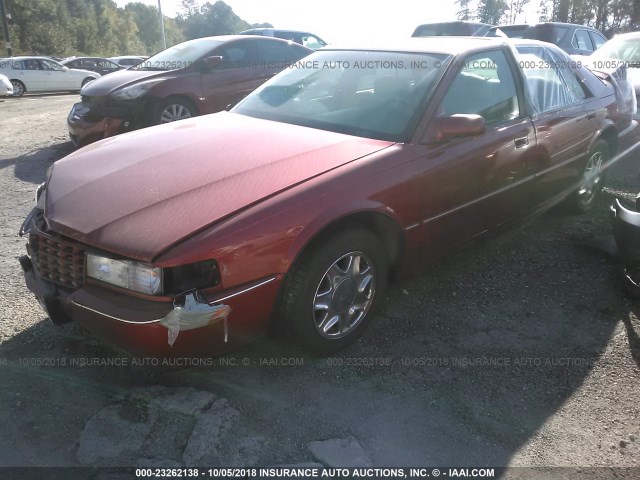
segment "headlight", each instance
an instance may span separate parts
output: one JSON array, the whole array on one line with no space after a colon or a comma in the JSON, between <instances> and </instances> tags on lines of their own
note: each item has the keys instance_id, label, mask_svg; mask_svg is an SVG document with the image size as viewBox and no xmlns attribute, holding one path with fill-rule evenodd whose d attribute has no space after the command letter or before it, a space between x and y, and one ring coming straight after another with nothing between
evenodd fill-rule
<instances>
[{"instance_id":1,"label":"headlight","mask_svg":"<svg viewBox=\"0 0 640 480\"><path fill-rule=\"evenodd\" d=\"M110 95L114 100L121 101L133 100L138 98L144 95L153 87L157 84L165 80L164 78L160 79L156 79L143 82L123 88L112 93Z\"/></svg>"},{"instance_id":2,"label":"headlight","mask_svg":"<svg viewBox=\"0 0 640 480\"><path fill-rule=\"evenodd\" d=\"M87 257L87 276L109 284L150 295L162 294L162 269L153 267L149 265L137 262L124 260L116 260L104 257L88 254Z\"/></svg>"}]
</instances>

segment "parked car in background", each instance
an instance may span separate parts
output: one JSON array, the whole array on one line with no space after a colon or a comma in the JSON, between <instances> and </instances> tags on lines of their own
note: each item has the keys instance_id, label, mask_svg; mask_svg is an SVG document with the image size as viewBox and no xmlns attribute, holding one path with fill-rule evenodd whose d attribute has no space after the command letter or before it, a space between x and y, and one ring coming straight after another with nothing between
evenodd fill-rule
<instances>
[{"instance_id":1,"label":"parked car in background","mask_svg":"<svg viewBox=\"0 0 640 480\"><path fill-rule=\"evenodd\" d=\"M594 28L586 26L574 24L554 22L549 23L513 25L492 27L486 34L486 36L500 36L500 32L505 35L511 38L521 38L534 39L555 44L561 48L566 52L573 55L589 55L603 45L608 40L600 31Z\"/></svg>"},{"instance_id":2,"label":"parked car in background","mask_svg":"<svg viewBox=\"0 0 640 480\"><path fill-rule=\"evenodd\" d=\"M126 68L108 59L97 57L71 57L59 62L69 68L87 70L96 72L102 75L104 75Z\"/></svg>"},{"instance_id":3,"label":"parked car in background","mask_svg":"<svg viewBox=\"0 0 640 480\"><path fill-rule=\"evenodd\" d=\"M484 36L493 25L483 23L464 21L452 21L450 22L444 22L430 23L419 25L412 34L412 37L447 36Z\"/></svg>"},{"instance_id":4,"label":"parked car in background","mask_svg":"<svg viewBox=\"0 0 640 480\"><path fill-rule=\"evenodd\" d=\"M239 32L239 35L254 35L272 37L278 38L295 42L308 48L315 50L320 49L328 44L318 36L308 32L292 30L286 30L270 28L255 28Z\"/></svg>"},{"instance_id":5,"label":"parked car in background","mask_svg":"<svg viewBox=\"0 0 640 480\"><path fill-rule=\"evenodd\" d=\"M13 86L11 82L7 76L3 75L0 74L0 96L12 96L13 94Z\"/></svg>"},{"instance_id":6,"label":"parked car in background","mask_svg":"<svg viewBox=\"0 0 640 480\"><path fill-rule=\"evenodd\" d=\"M405 275L485 232L551 207L563 199L577 212L590 210L598 198L608 159L616 153L621 134L633 128L630 112L619 111L615 88L573 61L559 48L541 41L451 37L411 39L368 49L321 49L258 88L229 111L150 128L97 143L56 162L20 232L28 237L28 253L20 259L28 288L38 297L55 324L74 321L130 351L145 355L217 355L263 334L270 321L306 348L326 354L346 346L359 336L384 298L388 274ZM248 37L216 37L189 42L188 50L230 61L241 61L232 51L251 48ZM196 71L207 65L177 46L149 62L193 58ZM103 79L132 75L136 70L116 73Z\"/></svg>"},{"instance_id":7,"label":"parked car in background","mask_svg":"<svg viewBox=\"0 0 640 480\"><path fill-rule=\"evenodd\" d=\"M82 90L82 102L75 104L68 115L68 125L71 139L77 145L83 145L99 139L143 127L185 119L197 115L217 112L236 102L276 73L309 54L312 50L291 42L273 38L239 36L235 35L199 38L176 45L152 57L135 67L110 74Z\"/></svg>"},{"instance_id":8,"label":"parked car in background","mask_svg":"<svg viewBox=\"0 0 640 480\"><path fill-rule=\"evenodd\" d=\"M129 68L138 65L149 57L143 56L114 56L116 57L111 57L107 60L110 60L125 68Z\"/></svg>"},{"instance_id":9,"label":"parked car in background","mask_svg":"<svg viewBox=\"0 0 640 480\"><path fill-rule=\"evenodd\" d=\"M623 62L627 68L628 74L628 78L631 82L635 90L637 101L640 102L640 32L632 32L630 33L617 35L606 43L589 57L585 60L589 66L599 70L610 70L616 67L619 62Z\"/></svg>"},{"instance_id":10,"label":"parked car in background","mask_svg":"<svg viewBox=\"0 0 640 480\"><path fill-rule=\"evenodd\" d=\"M86 84L100 77L98 73L86 70L70 69L57 62L45 57L18 56L0 59L0 74L6 75L10 80L13 86L14 96L21 96L25 93L67 91L78 91Z\"/></svg>"}]
</instances>

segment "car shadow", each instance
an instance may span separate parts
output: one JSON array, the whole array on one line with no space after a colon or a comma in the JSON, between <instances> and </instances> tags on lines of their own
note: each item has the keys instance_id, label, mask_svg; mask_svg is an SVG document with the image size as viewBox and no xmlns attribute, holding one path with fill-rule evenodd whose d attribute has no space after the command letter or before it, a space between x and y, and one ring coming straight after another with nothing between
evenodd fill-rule
<instances>
[{"instance_id":1,"label":"car shadow","mask_svg":"<svg viewBox=\"0 0 640 480\"><path fill-rule=\"evenodd\" d=\"M69 141L65 141L54 145L34 150L25 154L16 157L0 160L0 170L6 168L14 167L14 173L15 177L26 182L37 184L43 183L46 179L47 169L56 161L75 151L74 145Z\"/></svg>"}]
</instances>

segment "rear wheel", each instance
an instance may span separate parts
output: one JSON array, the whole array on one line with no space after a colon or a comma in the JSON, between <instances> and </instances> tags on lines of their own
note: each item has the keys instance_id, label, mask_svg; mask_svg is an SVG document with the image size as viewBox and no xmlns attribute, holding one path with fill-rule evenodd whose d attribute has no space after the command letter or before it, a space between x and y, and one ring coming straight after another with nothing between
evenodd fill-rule
<instances>
[{"instance_id":1,"label":"rear wheel","mask_svg":"<svg viewBox=\"0 0 640 480\"><path fill-rule=\"evenodd\" d=\"M19 97L23 96L26 91L26 89L24 85L21 81L17 80L11 80L11 81L13 88L13 96L18 97Z\"/></svg>"},{"instance_id":2,"label":"rear wheel","mask_svg":"<svg viewBox=\"0 0 640 480\"><path fill-rule=\"evenodd\" d=\"M81 86L83 87L89 83L95 80L95 78L91 77L86 77L82 82Z\"/></svg>"},{"instance_id":3,"label":"rear wheel","mask_svg":"<svg viewBox=\"0 0 640 480\"><path fill-rule=\"evenodd\" d=\"M305 253L286 284L284 293L281 325L306 347L316 353L325 354L341 349L353 342L362 332L372 317L372 313L382 297L386 284L388 262L385 250L376 237L366 229L355 226L319 241Z\"/></svg>"},{"instance_id":4,"label":"rear wheel","mask_svg":"<svg viewBox=\"0 0 640 480\"><path fill-rule=\"evenodd\" d=\"M575 213L585 213L593 208L601 194L606 174L605 169L610 156L608 144L603 140L599 140L594 146L588 154L588 158L579 187L567 200L569 209Z\"/></svg>"}]
</instances>

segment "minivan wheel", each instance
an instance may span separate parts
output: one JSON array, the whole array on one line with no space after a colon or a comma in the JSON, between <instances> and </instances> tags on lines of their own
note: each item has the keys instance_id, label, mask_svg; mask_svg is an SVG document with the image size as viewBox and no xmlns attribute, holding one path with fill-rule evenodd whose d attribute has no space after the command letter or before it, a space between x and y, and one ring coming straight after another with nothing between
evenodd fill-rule
<instances>
[{"instance_id":1,"label":"minivan wheel","mask_svg":"<svg viewBox=\"0 0 640 480\"><path fill-rule=\"evenodd\" d=\"M345 347L354 341L359 336L370 321L373 313L384 293L388 268L387 255L379 240L367 230L360 227L352 227L320 241L306 252L288 280L284 292L281 326L297 340L314 353L327 354Z\"/></svg>"},{"instance_id":2,"label":"minivan wheel","mask_svg":"<svg viewBox=\"0 0 640 480\"><path fill-rule=\"evenodd\" d=\"M599 140L589 152L587 161L579 187L568 199L568 207L575 213L584 213L592 209L595 205L597 200L600 196L604 182L606 173L605 169L610 156L608 144L603 140Z\"/></svg>"},{"instance_id":3,"label":"minivan wheel","mask_svg":"<svg viewBox=\"0 0 640 480\"><path fill-rule=\"evenodd\" d=\"M11 80L11 83L13 87L13 96L18 97L19 97L23 96L26 90L24 85L21 81L17 80Z\"/></svg>"},{"instance_id":4,"label":"minivan wheel","mask_svg":"<svg viewBox=\"0 0 640 480\"><path fill-rule=\"evenodd\" d=\"M188 101L181 99L170 98L160 103L156 111L155 120L155 124L163 124L186 119L196 116L197 112L193 106Z\"/></svg>"}]
</instances>

